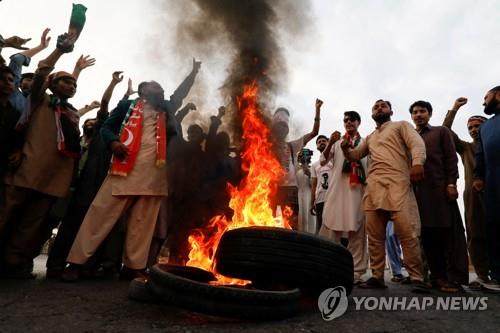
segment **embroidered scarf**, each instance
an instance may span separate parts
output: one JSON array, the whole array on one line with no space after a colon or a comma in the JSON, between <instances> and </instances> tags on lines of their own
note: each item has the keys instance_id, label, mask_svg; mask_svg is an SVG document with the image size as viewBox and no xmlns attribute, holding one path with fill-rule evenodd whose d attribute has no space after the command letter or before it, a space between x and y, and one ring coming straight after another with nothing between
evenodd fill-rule
<instances>
[{"instance_id":1,"label":"embroidered scarf","mask_svg":"<svg viewBox=\"0 0 500 333\"><path fill-rule=\"evenodd\" d=\"M359 160L351 162L347 160L344 160L342 171L344 173L349 174L349 182L352 188L358 185L365 185L366 179L366 175L363 166ZM347 132L344 136L350 143L350 148L354 148L360 144L361 138L359 133L354 137L350 137Z\"/></svg>"},{"instance_id":2,"label":"embroidered scarf","mask_svg":"<svg viewBox=\"0 0 500 333\"><path fill-rule=\"evenodd\" d=\"M54 111L57 134L57 150L64 155L74 159L78 159L80 155L80 146L79 117L76 109L69 103L65 100L62 100L54 95L50 95L49 100L49 105Z\"/></svg>"},{"instance_id":3,"label":"embroidered scarf","mask_svg":"<svg viewBox=\"0 0 500 333\"><path fill-rule=\"evenodd\" d=\"M133 168L140 148L142 136L144 116L144 101L136 98L131 104L122 124L119 137L120 141L129 149L128 156L122 160L112 156L110 174L122 176L127 176ZM156 137L156 166L163 166L166 162L166 145L167 143L166 116L165 112L157 112Z\"/></svg>"}]
</instances>

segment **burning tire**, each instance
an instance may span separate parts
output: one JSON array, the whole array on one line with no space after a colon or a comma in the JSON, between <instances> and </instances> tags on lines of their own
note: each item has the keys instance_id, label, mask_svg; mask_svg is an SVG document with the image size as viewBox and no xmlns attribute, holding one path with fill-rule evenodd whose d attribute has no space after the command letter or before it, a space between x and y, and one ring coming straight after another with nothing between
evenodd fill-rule
<instances>
[{"instance_id":1,"label":"burning tire","mask_svg":"<svg viewBox=\"0 0 500 333\"><path fill-rule=\"evenodd\" d=\"M306 288L320 291L331 287L342 286L346 288L349 295L352 290L354 273L352 256L347 249L330 241L316 237L310 234L280 228L262 227L251 227L231 230L224 233L218 246L215 259L217 271L223 275L252 281L258 284L285 284L293 287Z\"/></svg>"},{"instance_id":2,"label":"burning tire","mask_svg":"<svg viewBox=\"0 0 500 333\"><path fill-rule=\"evenodd\" d=\"M186 278L191 280L195 280L195 281L208 283L208 282L217 280L213 273L196 267L178 265L168 264L158 264L157 267L161 272L168 272L174 275Z\"/></svg>"},{"instance_id":3,"label":"burning tire","mask_svg":"<svg viewBox=\"0 0 500 333\"><path fill-rule=\"evenodd\" d=\"M218 316L246 319L259 320L287 318L296 314L299 310L300 291L296 289L281 291L258 290L241 287L218 286L185 278L163 270L155 264L150 271L150 280L148 284L149 289L159 298L170 305L178 306L188 310Z\"/></svg>"}]
</instances>

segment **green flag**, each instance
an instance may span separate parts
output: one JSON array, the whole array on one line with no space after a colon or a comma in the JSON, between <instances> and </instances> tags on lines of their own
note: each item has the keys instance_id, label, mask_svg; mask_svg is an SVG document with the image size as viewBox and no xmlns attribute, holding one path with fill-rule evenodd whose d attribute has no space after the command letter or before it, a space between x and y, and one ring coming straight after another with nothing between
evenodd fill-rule
<instances>
[{"instance_id":1,"label":"green flag","mask_svg":"<svg viewBox=\"0 0 500 333\"><path fill-rule=\"evenodd\" d=\"M84 5L80 4L73 4L72 6L72 10L69 29L68 33L74 32L78 35L80 34L85 24L86 18L85 14L87 9Z\"/></svg>"}]
</instances>

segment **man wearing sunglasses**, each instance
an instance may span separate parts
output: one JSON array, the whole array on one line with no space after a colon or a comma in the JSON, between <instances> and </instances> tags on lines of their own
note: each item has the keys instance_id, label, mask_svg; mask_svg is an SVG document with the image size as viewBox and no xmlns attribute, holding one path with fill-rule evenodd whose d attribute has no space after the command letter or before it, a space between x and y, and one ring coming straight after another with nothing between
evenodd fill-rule
<instances>
[{"instance_id":1,"label":"man wearing sunglasses","mask_svg":"<svg viewBox=\"0 0 500 333\"><path fill-rule=\"evenodd\" d=\"M327 191L323 217L323 225L318 234L337 243L341 243L341 238L347 236L348 243L347 247L353 256L354 264L354 278L355 284L361 283L361 276L366 273L368 262L365 227L365 217L362 208L362 201L366 180L366 173L367 163L366 158L350 161L345 158L340 145L340 134L337 130L331 135L330 140L321 157L320 162L325 165L330 161L333 163L332 178L331 185ZM358 147L364 140L357 131L361 121L360 115L355 111L346 111L344 115L344 125L345 131L344 138L351 148Z\"/></svg>"}]
</instances>

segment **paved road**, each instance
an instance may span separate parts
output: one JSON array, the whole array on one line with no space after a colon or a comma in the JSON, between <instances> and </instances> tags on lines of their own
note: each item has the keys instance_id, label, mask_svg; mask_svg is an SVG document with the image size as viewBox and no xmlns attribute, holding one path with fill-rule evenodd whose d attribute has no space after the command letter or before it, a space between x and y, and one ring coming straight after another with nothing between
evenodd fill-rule
<instances>
[{"instance_id":1,"label":"paved road","mask_svg":"<svg viewBox=\"0 0 500 333\"><path fill-rule=\"evenodd\" d=\"M435 310L419 311L357 311L352 297L347 312L341 317L328 322L324 322L312 299L309 308L296 317L282 321L258 323L237 321L201 315L162 305L139 304L126 299L128 283L120 281L84 281L74 284L67 284L54 281L45 281L41 275L37 280L25 281L0 280L0 332L179 332L335 332L469 332L500 332L500 295L495 295L469 291L460 297L488 297L487 303L488 309L483 311L439 311ZM382 291L370 291L355 289L352 296L357 297L386 296L413 297L406 286L389 283L389 289ZM432 297L447 296L441 293L433 292ZM42 261L38 260L37 267L41 268Z\"/></svg>"}]
</instances>

